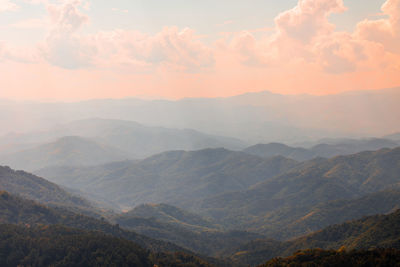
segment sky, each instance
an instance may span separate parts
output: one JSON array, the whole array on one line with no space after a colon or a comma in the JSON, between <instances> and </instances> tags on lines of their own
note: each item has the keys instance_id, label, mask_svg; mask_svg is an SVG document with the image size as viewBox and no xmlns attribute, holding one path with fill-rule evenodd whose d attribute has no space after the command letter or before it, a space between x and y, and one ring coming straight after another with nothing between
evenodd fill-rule
<instances>
[{"instance_id":1,"label":"sky","mask_svg":"<svg viewBox=\"0 0 400 267\"><path fill-rule=\"evenodd\" d=\"M177 99L187 97L221 97L266 90L282 94L307 94L324 95L348 91L390 88L400 86L400 0L205 0L46 0L0 0L0 98L23 100L59 100L68 101L99 98L112 98L135 97Z\"/></svg>"}]
</instances>

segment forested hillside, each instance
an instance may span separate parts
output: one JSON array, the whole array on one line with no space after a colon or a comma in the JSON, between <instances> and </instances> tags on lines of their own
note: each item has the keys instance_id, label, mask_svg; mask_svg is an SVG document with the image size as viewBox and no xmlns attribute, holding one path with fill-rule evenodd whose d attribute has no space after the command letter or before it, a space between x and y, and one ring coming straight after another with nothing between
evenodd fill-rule
<instances>
[{"instance_id":1,"label":"forested hillside","mask_svg":"<svg viewBox=\"0 0 400 267\"><path fill-rule=\"evenodd\" d=\"M230 226L256 230L262 233L268 233L272 237L282 237L281 231L286 238L293 237L293 233L284 232L290 224L308 215L313 216L312 212L319 204L339 200L353 200L379 191L396 187L400 181L400 148L363 152L357 154L326 159L317 159L303 163L299 166L266 181L257 184L246 190L227 193L212 197L206 198L190 207L204 215L212 217L221 224ZM303 231L307 231L307 227L303 227ZM397 202L392 202L393 208Z\"/></svg>"},{"instance_id":2,"label":"forested hillside","mask_svg":"<svg viewBox=\"0 0 400 267\"><path fill-rule=\"evenodd\" d=\"M76 207L84 209L93 208L89 202L82 198L67 192L59 186L35 175L22 171L15 171L8 167L4 167L0 166L0 189L26 198L38 201L42 203L51 204L62 206Z\"/></svg>"},{"instance_id":3,"label":"forested hillside","mask_svg":"<svg viewBox=\"0 0 400 267\"><path fill-rule=\"evenodd\" d=\"M15 169L22 169L26 171L33 171L50 166L81 166L102 164L115 161L121 161L129 158L127 153L112 147L93 141L93 140L76 136L70 136L66 137L63 137L53 142L43 144L33 148L6 155L0 156L0 162L10 166Z\"/></svg>"},{"instance_id":4,"label":"forested hillside","mask_svg":"<svg viewBox=\"0 0 400 267\"><path fill-rule=\"evenodd\" d=\"M282 267L291 266L295 267L306 266L317 266L326 267L331 266L354 267L374 266L375 267L399 266L400 258L400 251L393 249L376 249L356 251L351 251L339 250L341 251L329 250L314 249L310 250L300 251L289 257L283 258L276 258L271 260L257 267Z\"/></svg>"},{"instance_id":5,"label":"forested hillside","mask_svg":"<svg viewBox=\"0 0 400 267\"><path fill-rule=\"evenodd\" d=\"M292 168L297 165L296 161L280 157L266 159L240 152L231 151L221 148L193 151L173 151L162 153L134 163L123 163L118 166L114 164L108 169L104 166L88 168L49 168L38 171L37 174L56 183L73 188L114 201L123 207L132 208L137 205L145 203L165 203L180 206L188 206L207 196L214 196L226 192L244 190L257 183L267 180Z\"/></svg>"},{"instance_id":6,"label":"forested hillside","mask_svg":"<svg viewBox=\"0 0 400 267\"><path fill-rule=\"evenodd\" d=\"M268 259L279 256L288 256L299 250L314 248L331 249L337 250L340 249L350 251L354 249L360 250L374 248L391 248L400 249L400 210L387 215L379 215L371 216L337 225L333 225L311 234L292 240L284 242L280 242L271 240L256 240L238 248L236 252L230 258L235 262L239 262L243 264L257 265Z\"/></svg>"},{"instance_id":7,"label":"forested hillside","mask_svg":"<svg viewBox=\"0 0 400 267\"><path fill-rule=\"evenodd\" d=\"M84 267L89 266L127 266L152 267L155 265L177 267L189 267L194 266L205 267L214 266L194 256L179 252L175 253L151 253L132 242L127 240L110 236L100 232L87 231L68 228L59 225L55 226L43 226L27 227L11 225L0 225L0 266L80 266Z\"/></svg>"},{"instance_id":8,"label":"forested hillside","mask_svg":"<svg viewBox=\"0 0 400 267\"><path fill-rule=\"evenodd\" d=\"M243 150L244 152L266 158L277 156L282 156L299 161L304 161L319 157L329 158L341 155L348 155L358 153L364 151L373 151L385 148L393 148L398 147L400 143L389 138L386 139L373 138L360 140L354 139L322 140L318 141L319 143L309 148L298 147L294 147L279 143L259 144L249 147Z\"/></svg>"}]
</instances>

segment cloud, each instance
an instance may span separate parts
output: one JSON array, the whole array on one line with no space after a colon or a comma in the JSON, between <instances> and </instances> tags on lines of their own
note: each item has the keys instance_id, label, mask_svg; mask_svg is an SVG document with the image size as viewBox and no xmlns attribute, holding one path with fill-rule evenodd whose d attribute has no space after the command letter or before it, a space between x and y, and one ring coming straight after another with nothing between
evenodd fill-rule
<instances>
[{"instance_id":1,"label":"cloud","mask_svg":"<svg viewBox=\"0 0 400 267\"><path fill-rule=\"evenodd\" d=\"M356 33L359 38L383 44L382 45L389 51L393 53L400 53L400 0L387 0L383 5L381 9L383 14L388 16L388 19L368 20L368 19L361 22L357 25Z\"/></svg>"},{"instance_id":2,"label":"cloud","mask_svg":"<svg viewBox=\"0 0 400 267\"><path fill-rule=\"evenodd\" d=\"M0 14L1 12L12 11L16 11L19 7L18 5L9 0L0 0Z\"/></svg>"},{"instance_id":3,"label":"cloud","mask_svg":"<svg viewBox=\"0 0 400 267\"><path fill-rule=\"evenodd\" d=\"M83 1L75 0L73 1L67 1L60 5L49 4L47 7L52 27L46 39L45 45L42 45L42 52L45 58L52 64L68 69L72 69L91 66L93 61L91 59L95 53L95 47L84 41L80 37L77 33L89 20L88 16L82 13L79 9Z\"/></svg>"},{"instance_id":4,"label":"cloud","mask_svg":"<svg viewBox=\"0 0 400 267\"><path fill-rule=\"evenodd\" d=\"M327 73L338 74L356 71L358 62L363 61L367 59L367 55L365 53L365 48L363 44L353 38L351 34L342 32L340 33L334 33L320 40L320 41L313 49L316 56L317 62Z\"/></svg>"},{"instance_id":5,"label":"cloud","mask_svg":"<svg viewBox=\"0 0 400 267\"><path fill-rule=\"evenodd\" d=\"M120 30L106 31L88 35L80 33L80 30L90 19L79 9L83 7L83 2L78 0L66 1L60 5L46 5L52 26L44 44L41 45L41 51L47 61L54 65L68 69L91 68L104 68L129 69L133 71L145 72L160 68L173 71L198 72L208 68L214 64L212 50L200 42L198 37L193 30L186 28L181 30L176 27L166 27L159 32L153 35L144 34L137 31Z\"/></svg>"},{"instance_id":6,"label":"cloud","mask_svg":"<svg viewBox=\"0 0 400 267\"><path fill-rule=\"evenodd\" d=\"M187 28L180 30L176 27L166 27L161 31L154 35L149 35L136 31L117 30L110 32L104 32L97 34L92 37L93 43L95 43L98 51L97 60L99 65L129 66L134 67L140 66L146 69L156 68L159 67L176 71L196 72L207 68L213 65L214 61L211 49L206 46L199 41L193 30Z\"/></svg>"},{"instance_id":7,"label":"cloud","mask_svg":"<svg viewBox=\"0 0 400 267\"><path fill-rule=\"evenodd\" d=\"M275 19L275 28L271 30L271 34L259 40L249 31L243 32L236 35L232 40L230 46L233 51L240 54L240 58L244 64L255 66L280 66L284 61L286 65L290 61L315 61L316 57L314 44L318 44L318 39L322 36L326 36L334 32L335 26L328 21L328 17L333 13L342 12L346 10L343 4L342 0L299 0L297 5L294 8L281 13Z\"/></svg>"},{"instance_id":8,"label":"cloud","mask_svg":"<svg viewBox=\"0 0 400 267\"><path fill-rule=\"evenodd\" d=\"M284 69L288 66L297 65L300 69L308 66L313 69L317 67L326 73L336 75L355 72L360 70L377 69L398 68L397 57L391 56L387 53L400 53L400 0L389 0L382 6L382 10L389 18L376 20L366 20L357 24L357 30L352 33L336 31L335 25L329 22L329 15L347 10L342 0L299 0L296 7L281 13L275 19L275 28L270 34L258 39L249 31L244 31L235 35L227 41L232 52L244 65L251 66Z\"/></svg>"},{"instance_id":9,"label":"cloud","mask_svg":"<svg viewBox=\"0 0 400 267\"><path fill-rule=\"evenodd\" d=\"M248 31L242 31L241 33L235 34L231 40L229 45L229 49L235 53L243 64L256 67L265 66L269 66L274 64L274 55L276 52L273 47L268 42L258 41L252 33Z\"/></svg>"},{"instance_id":10,"label":"cloud","mask_svg":"<svg viewBox=\"0 0 400 267\"><path fill-rule=\"evenodd\" d=\"M346 10L342 0L299 0L299 1L296 7L282 13L275 18L275 24L280 35L298 40L304 43L309 43L311 40L319 35L331 33L336 27L328 21L328 17L333 13L343 12Z\"/></svg>"}]
</instances>

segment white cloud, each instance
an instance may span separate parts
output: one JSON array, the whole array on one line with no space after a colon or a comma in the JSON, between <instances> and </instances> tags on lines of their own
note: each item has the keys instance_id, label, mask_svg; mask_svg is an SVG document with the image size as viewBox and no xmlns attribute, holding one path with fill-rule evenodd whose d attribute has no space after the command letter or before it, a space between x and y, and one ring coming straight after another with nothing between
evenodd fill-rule
<instances>
[{"instance_id":1,"label":"white cloud","mask_svg":"<svg viewBox=\"0 0 400 267\"><path fill-rule=\"evenodd\" d=\"M0 12L12 11L16 11L19 7L18 5L13 2L9 0L0 0Z\"/></svg>"}]
</instances>

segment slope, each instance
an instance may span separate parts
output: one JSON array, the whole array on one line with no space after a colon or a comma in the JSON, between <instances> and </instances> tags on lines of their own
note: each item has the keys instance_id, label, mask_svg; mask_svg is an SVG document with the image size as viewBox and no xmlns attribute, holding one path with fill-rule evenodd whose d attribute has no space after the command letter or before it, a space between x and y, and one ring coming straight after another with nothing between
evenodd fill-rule
<instances>
[{"instance_id":1,"label":"slope","mask_svg":"<svg viewBox=\"0 0 400 267\"><path fill-rule=\"evenodd\" d=\"M93 209L92 204L85 200L72 194L67 192L57 185L35 175L22 171L15 171L8 167L0 167L0 190L4 190L17 195L43 203L73 208L88 209Z\"/></svg>"},{"instance_id":2,"label":"slope","mask_svg":"<svg viewBox=\"0 0 400 267\"><path fill-rule=\"evenodd\" d=\"M117 149L93 141L88 139L75 136L70 136L66 137L62 137L54 142L41 145L31 149L18 152L0 157L0 162L16 169L22 169L28 171L34 171L49 166L68 165L66 166L85 165L93 165L105 163L113 161L119 161L127 159L127 155Z\"/></svg>"},{"instance_id":3,"label":"slope","mask_svg":"<svg viewBox=\"0 0 400 267\"><path fill-rule=\"evenodd\" d=\"M400 182L400 148L391 149L385 149L373 152L364 152L347 156L341 156L330 159L318 159L304 163L300 166L278 176L253 186L247 190L227 193L204 199L190 207L202 214L214 218L224 225L242 226L246 229L258 228L263 233L262 227L268 226L268 220L261 219L271 212L288 209L310 209L315 206L322 203L340 199L353 199L395 186Z\"/></svg>"},{"instance_id":4,"label":"slope","mask_svg":"<svg viewBox=\"0 0 400 267\"><path fill-rule=\"evenodd\" d=\"M141 205L129 212L115 216L113 220L121 226L147 236L154 238L171 242L188 249L204 255L219 256L227 250L232 250L237 246L256 239L263 238L261 235L242 231L224 231L220 226L212 224L211 222L197 215L169 205L164 204L154 205L146 204L148 205Z\"/></svg>"},{"instance_id":5,"label":"slope","mask_svg":"<svg viewBox=\"0 0 400 267\"><path fill-rule=\"evenodd\" d=\"M183 207L195 202L199 199L209 196L213 196L221 193L245 189L259 182L267 180L297 165L295 161L280 157L265 159L240 152L236 152L223 149L206 149L198 151L172 151L159 154L135 163L128 162L90 168L49 168L41 170L36 173L54 182L92 194L97 194L107 199L114 200L123 207L130 208L143 203L165 203Z\"/></svg>"},{"instance_id":6,"label":"slope","mask_svg":"<svg viewBox=\"0 0 400 267\"><path fill-rule=\"evenodd\" d=\"M258 144L247 148L243 150L246 153L259 156L266 158L276 156L282 156L299 161L304 161L319 157L329 158L341 155L348 155L358 153L364 151L373 151L385 148L394 148L399 146L400 143L387 139L370 138L372 139L349 139L327 140L321 140L323 141L327 141L327 143L320 143L315 145L308 149L300 147L293 147L278 143Z\"/></svg>"},{"instance_id":7,"label":"slope","mask_svg":"<svg viewBox=\"0 0 400 267\"><path fill-rule=\"evenodd\" d=\"M147 126L133 121L93 118L91 119L86 119L63 124L46 131L34 132L30 132L23 134L10 134L0 138L0 144L15 144L46 143L65 136L78 136L90 139L102 144L115 148L123 152L131 158L140 159L159 153L171 150L195 150L207 148L214 148L223 147L231 149L242 149L247 145L238 139L215 135L211 135L190 129L165 128L163 127Z\"/></svg>"},{"instance_id":8,"label":"slope","mask_svg":"<svg viewBox=\"0 0 400 267\"><path fill-rule=\"evenodd\" d=\"M387 215L375 215L337 225L333 225L311 234L291 241L281 242L270 240L261 240L253 241L237 249L237 252L230 257L234 262L243 264L256 265L264 262L271 258L279 256L288 256L299 250L315 248L330 249L338 250L340 248L348 250L356 249L385 248L400 248L400 210Z\"/></svg>"},{"instance_id":9,"label":"slope","mask_svg":"<svg viewBox=\"0 0 400 267\"><path fill-rule=\"evenodd\" d=\"M213 266L213 265L195 256L181 252L173 254L165 253L152 253L145 249L130 241L110 236L100 232L87 231L68 228L61 226L51 226L25 227L13 225L3 225L0 229L0 265L3 266L113 266L135 266L142 267L163 266L190 267L195 266L202 267Z\"/></svg>"}]
</instances>

